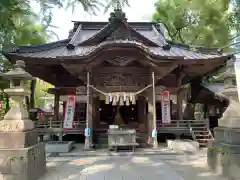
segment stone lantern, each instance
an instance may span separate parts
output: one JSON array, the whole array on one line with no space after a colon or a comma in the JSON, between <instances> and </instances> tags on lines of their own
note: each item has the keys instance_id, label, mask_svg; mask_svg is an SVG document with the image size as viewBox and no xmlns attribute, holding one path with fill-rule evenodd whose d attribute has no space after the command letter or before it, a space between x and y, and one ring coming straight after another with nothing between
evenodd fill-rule
<instances>
[{"instance_id":1,"label":"stone lantern","mask_svg":"<svg viewBox=\"0 0 240 180\"><path fill-rule=\"evenodd\" d=\"M26 86L26 81L34 78L24 70L25 66L24 61L17 60L13 70L7 72L2 75L10 80L10 87L4 90L11 98L14 102L2 121L0 121L0 176L4 179L32 180L36 180L46 172L46 166L45 147L43 143L38 143L38 135L36 130L35 130L33 121L29 119L28 113L24 107L23 102L24 98L30 94L30 93Z\"/></svg>"},{"instance_id":2,"label":"stone lantern","mask_svg":"<svg viewBox=\"0 0 240 180\"><path fill-rule=\"evenodd\" d=\"M232 59L227 62L226 71L222 74L224 81L224 89L222 93L229 100L229 104L222 116L219 120L219 127L214 128L215 139L212 143L208 148L208 164L210 168L226 176L230 179L239 179L240 175L240 116L240 104L238 100L238 94L236 80L235 71L234 67L235 59Z\"/></svg>"}]
</instances>

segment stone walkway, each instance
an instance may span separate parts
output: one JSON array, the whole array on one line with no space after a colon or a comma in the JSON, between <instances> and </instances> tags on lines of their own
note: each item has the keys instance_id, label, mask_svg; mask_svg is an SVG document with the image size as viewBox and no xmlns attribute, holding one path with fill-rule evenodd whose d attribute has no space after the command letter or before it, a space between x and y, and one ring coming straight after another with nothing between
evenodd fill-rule
<instances>
[{"instance_id":1,"label":"stone walkway","mask_svg":"<svg viewBox=\"0 0 240 180\"><path fill-rule=\"evenodd\" d=\"M136 155L114 156L108 156L70 157L48 157L48 173L40 180L119 180L181 180L227 180L222 177L210 172L206 167L206 158L205 151L201 151L194 155L175 155L171 154L145 155Z\"/></svg>"}]
</instances>

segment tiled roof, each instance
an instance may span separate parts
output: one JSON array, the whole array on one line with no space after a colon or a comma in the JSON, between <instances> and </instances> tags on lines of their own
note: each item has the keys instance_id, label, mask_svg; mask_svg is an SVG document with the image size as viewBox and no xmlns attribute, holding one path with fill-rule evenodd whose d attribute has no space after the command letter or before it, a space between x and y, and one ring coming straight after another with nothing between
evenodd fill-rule
<instances>
[{"instance_id":1,"label":"tiled roof","mask_svg":"<svg viewBox=\"0 0 240 180\"><path fill-rule=\"evenodd\" d=\"M101 33L101 31L105 31L105 34L109 33L107 28L112 23L104 22L75 22L76 29L73 31L73 35L68 39L51 43L41 45L33 46L21 46L14 49L9 50L5 50L3 53L6 55L13 55L22 57L43 58L56 58L76 56L82 57L87 56L103 47L107 48L107 46L112 45L126 45L140 47L141 45L143 50L152 55L162 57L181 57L185 59L208 59L226 56L227 57L231 56L228 54L224 54L215 50L192 49L186 45L178 44L173 42L167 41L163 34L158 27L156 23L148 22L129 22L128 26L139 35L156 45L148 46L141 42L138 42L138 40L114 40L116 41L109 40L103 41L96 45L82 45L81 43L85 42ZM67 47L70 43L74 47L72 48ZM166 49L165 46L169 45L170 47Z\"/></svg>"},{"instance_id":2,"label":"tiled roof","mask_svg":"<svg viewBox=\"0 0 240 180\"><path fill-rule=\"evenodd\" d=\"M46 48L45 50L37 51L22 51L14 53L14 54L18 54L24 57L41 58L57 58L70 56L86 56L94 52L95 51L107 46L108 45L118 45L123 44L139 46L138 42L132 41L127 41L118 40L116 41L108 41L101 43L97 46L78 46L73 49L69 49L64 45L52 48ZM183 48L173 46L170 50L165 50L161 47L150 47L144 46L144 48L143 48L146 52L156 56L162 57L166 56L167 57L184 57L184 59L207 59L220 57L224 56L228 56L228 54L206 53L197 52Z\"/></svg>"}]
</instances>

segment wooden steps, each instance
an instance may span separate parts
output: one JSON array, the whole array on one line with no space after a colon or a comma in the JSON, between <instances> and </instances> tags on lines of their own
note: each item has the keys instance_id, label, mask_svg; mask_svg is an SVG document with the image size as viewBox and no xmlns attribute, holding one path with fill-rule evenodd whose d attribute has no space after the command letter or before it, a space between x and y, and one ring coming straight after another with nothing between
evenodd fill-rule
<instances>
[{"instance_id":1,"label":"wooden steps","mask_svg":"<svg viewBox=\"0 0 240 180\"><path fill-rule=\"evenodd\" d=\"M194 121L189 121L188 126L189 128L193 139L199 143L200 147L204 147L208 146L209 142L213 140L214 139L211 132L207 126L204 120L192 120Z\"/></svg>"}]
</instances>

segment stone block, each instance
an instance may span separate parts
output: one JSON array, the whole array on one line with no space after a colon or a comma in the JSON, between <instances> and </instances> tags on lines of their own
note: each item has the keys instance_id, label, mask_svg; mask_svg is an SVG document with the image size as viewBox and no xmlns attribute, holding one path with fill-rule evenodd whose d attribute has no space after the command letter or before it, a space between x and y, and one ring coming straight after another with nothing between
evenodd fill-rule
<instances>
[{"instance_id":1,"label":"stone block","mask_svg":"<svg viewBox=\"0 0 240 180\"><path fill-rule=\"evenodd\" d=\"M167 144L168 148L169 148L175 151L176 152L193 152L193 153L198 151L199 149L199 144L198 142L186 139L181 139L183 140L167 140Z\"/></svg>"},{"instance_id":2,"label":"stone block","mask_svg":"<svg viewBox=\"0 0 240 180\"><path fill-rule=\"evenodd\" d=\"M240 145L240 129L236 128L237 129L222 127L218 127L214 128L214 133L216 141L221 142L223 142L236 145Z\"/></svg>"},{"instance_id":3,"label":"stone block","mask_svg":"<svg viewBox=\"0 0 240 180\"><path fill-rule=\"evenodd\" d=\"M47 142L45 148L46 152L49 153L66 153L71 151L73 147L73 141L61 141L63 142L57 141L49 141L51 142Z\"/></svg>"},{"instance_id":4,"label":"stone block","mask_svg":"<svg viewBox=\"0 0 240 180\"><path fill-rule=\"evenodd\" d=\"M208 167L216 172L221 174L229 178L230 179L239 179L240 177L240 146L238 145L233 145L224 143L214 142L213 142L212 146L208 147L207 156Z\"/></svg>"},{"instance_id":5,"label":"stone block","mask_svg":"<svg viewBox=\"0 0 240 180\"><path fill-rule=\"evenodd\" d=\"M45 147L44 143L39 143L32 146L26 148L4 149L0 149L0 174L1 180L36 180L42 176L46 171L46 164Z\"/></svg>"},{"instance_id":6,"label":"stone block","mask_svg":"<svg viewBox=\"0 0 240 180\"><path fill-rule=\"evenodd\" d=\"M0 132L0 138L1 136L0 143L0 149L24 148L30 146L37 144L38 140L38 135L36 130L29 130L31 131L21 132L14 132L8 133L10 132Z\"/></svg>"},{"instance_id":7,"label":"stone block","mask_svg":"<svg viewBox=\"0 0 240 180\"><path fill-rule=\"evenodd\" d=\"M4 132L14 132L18 131L16 132L22 131L33 130L34 128L34 122L30 120L1 120L0 123L0 133L1 131Z\"/></svg>"}]
</instances>

